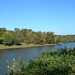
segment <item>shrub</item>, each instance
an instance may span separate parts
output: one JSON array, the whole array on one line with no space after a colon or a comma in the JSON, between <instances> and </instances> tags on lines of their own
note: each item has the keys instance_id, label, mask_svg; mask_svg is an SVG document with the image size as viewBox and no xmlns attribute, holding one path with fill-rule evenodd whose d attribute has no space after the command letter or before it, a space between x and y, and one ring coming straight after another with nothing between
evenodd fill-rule
<instances>
[{"instance_id":1,"label":"shrub","mask_svg":"<svg viewBox=\"0 0 75 75\"><path fill-rule=\"evenodd\" d=\"M75 52L75 47L74 49L70 49L67 51L66 49L62 49L59 51L60 50L54 51L43 51L41 57L38 59L34 59L36 60L31 59L30 58L29 63L25 62L26 61L22 62L22 60L21 58L19 58L19 62L18 64L14 58L13 62L13 66L8 68L9 72L9 75L75 75L75 55L73 55L73 52ZM16 69L16 64L18 66ZM7 64L9 67L8 63Z\"/></svg>"}]
</instances>

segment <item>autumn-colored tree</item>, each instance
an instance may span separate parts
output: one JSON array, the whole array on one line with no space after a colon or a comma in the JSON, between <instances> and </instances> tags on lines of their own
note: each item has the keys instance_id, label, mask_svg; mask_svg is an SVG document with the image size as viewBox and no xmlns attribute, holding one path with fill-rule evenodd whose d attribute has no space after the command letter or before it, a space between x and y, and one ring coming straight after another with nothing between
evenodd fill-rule
<instances>
[{"instance_id":1,"label":"autumn-colored tree","mask_svg":"<svg viewBox=\"0 0 75 75\"><path fill-rule=\"evenodd\" d=\"M45 45L46 42L45 37L43 40Z\"/></svg>"},{"instance_id":2,"label":"autumn-colored tree","mask_svg":"<svg viewBox=\"0 0 75 75\"><path fill-rule=\"evenodd\" d=\"M33 44L36 44L38 42L34 41L33 40Z\"/></svg>"}]
</instances>

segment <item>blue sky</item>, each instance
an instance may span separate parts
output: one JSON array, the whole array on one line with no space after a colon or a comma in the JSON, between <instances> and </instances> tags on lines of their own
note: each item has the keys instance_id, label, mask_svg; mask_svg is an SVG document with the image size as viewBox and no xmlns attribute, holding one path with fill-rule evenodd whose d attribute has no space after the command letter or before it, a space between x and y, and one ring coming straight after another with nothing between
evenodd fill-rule
<instances>
[{"instance_id":1,"label":"blue sky","mask_svg":"<svg viewBox=\"0 0 75 75\"><path fill-rule=\"evenodd\" d=\"M0 0L0 28L4 28L3 27L7 29L8 30L14 30L14 28L16 28L23 29L21 28L32 29L34 31L40 31L44 32L51 31L55 32L55 34L60 35L60 34L62 35L71 34L75 34L75 0Z\"/></svg>"}]
</instances>

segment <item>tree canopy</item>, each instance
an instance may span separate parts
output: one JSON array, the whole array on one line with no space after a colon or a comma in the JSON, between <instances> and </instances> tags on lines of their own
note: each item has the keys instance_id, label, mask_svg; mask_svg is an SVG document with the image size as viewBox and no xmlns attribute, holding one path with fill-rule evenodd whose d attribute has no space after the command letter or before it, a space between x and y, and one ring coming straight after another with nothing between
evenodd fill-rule
<instances>
[{"instance_id":1,"label":"tree canopy","mask_svg":"<svg viewBox=\"0 0 75 75\"><path fill-rule=\"evenodd\" d=\"M35 43L36 41L36 44L43 44L48 43L46 44L60 43L64 43L75 42L75 35L55 35L54 32L43 32L39 31L37 32L33 31L30 29L22 29L20 30L19 28L15 28L14 31L8 30L4 28L0 28L0 44L11 45L17 44L15 45L17 45L21 43L21 42L30 43Z\"/></svg>"}]
</instances>

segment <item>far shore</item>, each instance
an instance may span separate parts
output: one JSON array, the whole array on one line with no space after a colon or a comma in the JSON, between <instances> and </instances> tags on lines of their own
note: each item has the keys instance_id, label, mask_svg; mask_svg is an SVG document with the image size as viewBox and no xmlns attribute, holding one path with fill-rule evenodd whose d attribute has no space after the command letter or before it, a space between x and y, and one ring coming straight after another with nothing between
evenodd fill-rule
<instances>
[{"instance_id":1,"label":"far shore","mask_svg":"<svg viewBox=\"0 0 75 75\"><path fill-rule=\"evenodd\" d=\"M4 46L0 46L0 50L7 49L16 49L25 48L34 47L47 46L60 45L65 43L59 43L57 44L50 44L38 45L29 44L27 45L21 44L23 45L19 45L7 46L2 45Z\"/></svg>"}]
</instances>

